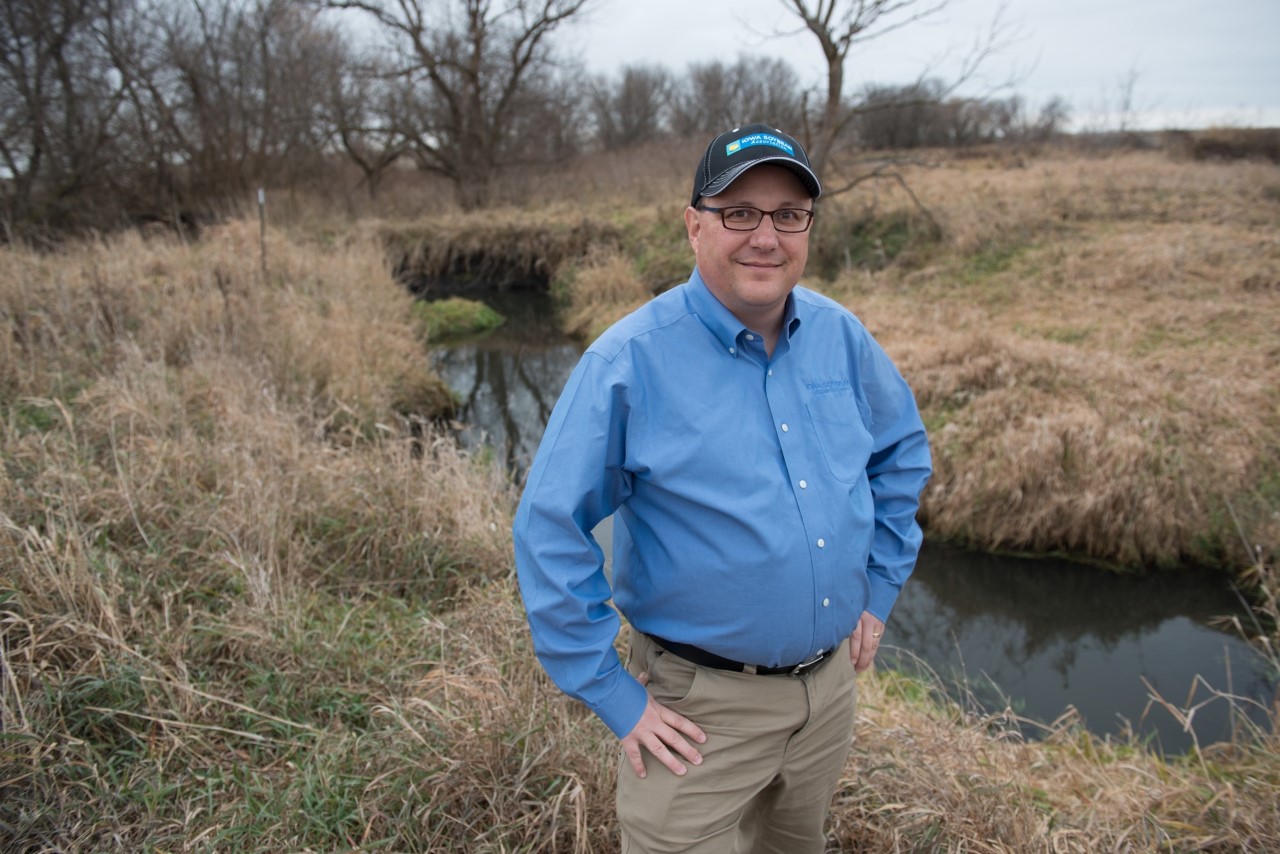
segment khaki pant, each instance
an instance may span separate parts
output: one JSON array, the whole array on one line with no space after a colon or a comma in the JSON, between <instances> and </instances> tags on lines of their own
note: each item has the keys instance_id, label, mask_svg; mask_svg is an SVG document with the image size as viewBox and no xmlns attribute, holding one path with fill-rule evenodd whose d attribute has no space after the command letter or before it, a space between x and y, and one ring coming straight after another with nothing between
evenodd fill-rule
<instances>
[{"instance_id":1,"label":"khaki pant","mask_svg":"<svg viewBox=\"0 0 1280 854\"><path fill-rule=\"evenodd\" d=\"M616 800L624 854L687 852L694 854L800 854L824 851L824 820L851 746L854 717L854 671L848 655L848 640L823 667L801 676L758 676L697 666L661 649L642 633L633 630L628 668L633 675L649 672L648 690L656 700L696 722L708 734L706 743L698 746L705 760L681 778L646 753L647 778L639 779L624 756L620 757Z\"/></svg>"}]
</instances>

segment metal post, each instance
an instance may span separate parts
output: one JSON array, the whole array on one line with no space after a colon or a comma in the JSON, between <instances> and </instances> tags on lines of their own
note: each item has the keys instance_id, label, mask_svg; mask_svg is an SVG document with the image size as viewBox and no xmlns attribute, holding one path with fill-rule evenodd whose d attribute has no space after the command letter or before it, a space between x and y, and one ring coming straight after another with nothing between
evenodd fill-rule
<instances>
[{"instance_id":1,"label":"metal post","mask_svg":"<svg viewBox=\"0 0 1280 854\"><path fill-rule=\"evenodd\" d=\"M260 223L260 244L261 266L264 283L267 278L267 261L265 231L265 189L260 187L258 191L259 225Z\"/></svg>"}]
</instances>

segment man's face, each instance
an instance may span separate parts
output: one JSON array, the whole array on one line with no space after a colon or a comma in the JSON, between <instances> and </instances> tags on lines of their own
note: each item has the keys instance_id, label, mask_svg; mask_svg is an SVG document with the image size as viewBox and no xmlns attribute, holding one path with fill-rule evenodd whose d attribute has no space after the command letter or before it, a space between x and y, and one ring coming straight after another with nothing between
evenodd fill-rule
<instances>
[{"instance_id":1,"label":"man's face","mask_svg":"<svg viewBox=\"0 0 1280 854\"><path fill-rule=\"evenodd\" d=\"M807 260L809 232L789 233L778 232L767 215L754 231L735 231L724 228L720 214L690 208L685 213L688 236L695 253L698 268L709 289L736 317L750 327L766 333L765 325L780 321L786 298L801 277ZM750 206L763 210L786 208L812 209L812 201L801 182L786 168L763 163L747 171L718 196L703 198L702 203L711 207Z\"/></svg>"}]
</instances>

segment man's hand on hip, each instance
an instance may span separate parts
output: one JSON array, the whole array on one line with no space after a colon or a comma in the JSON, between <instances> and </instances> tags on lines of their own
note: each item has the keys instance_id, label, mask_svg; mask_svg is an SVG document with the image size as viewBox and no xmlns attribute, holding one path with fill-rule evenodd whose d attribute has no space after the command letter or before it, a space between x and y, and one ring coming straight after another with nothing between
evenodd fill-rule
<instances>
[{"instance_id":1,"label":"man's hand on hip","mask_svg":"<svg viewBox=\"0 0 1280 854\"><path fill-rule=\"evenodd\" d=\"M856 672L861 673L870 667L880 643L880 639L886 625L868 612L863 612L858 623L850 637L850 657Z\"/></svg>"},{"instance_id":2,"label":"man's hand on hip","mask_svg":"<svg viewBox=\"0 0 1280 854\"><path fill-rule=\"evenodd\" d=\"M695 765L702 764L702 757L698 750L686 740L685 735L700 744L706 741L706 734L693 722L659 703L649 696L646 707L640 719L630 732L621 740L623 750L638 777L645 778L647 774L644 764L641 748L646 749L676 775L684 775L687 770L680 757ZM647 673L642 673L639 678L642 685L648 684Z\"/></svg>"}]
</instances>

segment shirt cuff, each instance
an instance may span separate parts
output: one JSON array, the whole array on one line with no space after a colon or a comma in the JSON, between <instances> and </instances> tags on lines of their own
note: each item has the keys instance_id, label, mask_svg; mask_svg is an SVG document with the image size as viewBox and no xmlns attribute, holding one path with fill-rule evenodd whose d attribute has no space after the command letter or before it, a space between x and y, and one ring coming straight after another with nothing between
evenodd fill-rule
<instances>
[{"instance_id":1,"label":"shirt cuff","mask_svg":"<svg viewBox=\"0 0 1280 854\"><path fill-rule=\"evenodd\" d=\"M872 574L869 577L869 600L866 610L883 623L887 623L892 609L900 593L900 588L893 585Z\"/></svg>"},{"instance_id":2,"label":"shirt cuff","mask_svg":"<svg viewBox=\"0 0 1280 854\"><path fill-rule=\"evenodd\" d=\"M619 678L617 688L599 705L592 709L618 738L623 738L633 729L642 716L648 701L647 691L637 680L624 670Z\"/></svg>"}]
</instances>

